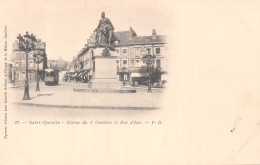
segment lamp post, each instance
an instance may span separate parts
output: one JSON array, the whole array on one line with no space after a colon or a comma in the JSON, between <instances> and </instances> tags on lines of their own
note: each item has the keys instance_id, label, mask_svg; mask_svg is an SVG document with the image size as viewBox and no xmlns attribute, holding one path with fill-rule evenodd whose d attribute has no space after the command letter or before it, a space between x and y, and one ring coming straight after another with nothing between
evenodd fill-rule
<instances>
[{"instance_id":1,"label":"lamp post","mask_svg":"<svg viewBox=\"0 0 260 165\"><path fill-rule=\"evenodd\" d=\"M43 56L40 54L34 54L33 58L35 63L37 64L36 81L37 79L36 87L36 91L40 91L39 86L39 65L43 60Z\"/></svg>"},{"instance_id":2,"label":"lamp post","mask_svg":"<svg viewBox=\"0 0 260 165\"><path fill-rule=\"evenodd\" d=\"M18 45L19 46L19 50L24 51L26 54L26 73L25 84L24 95L23 100L30 100L29 92L28 75L28 53L35 49L35 43L33 42L37 41L35 36L33 34L29 35L28 30L25 35L21 36L21 34L18 35L17 38L19 42Z\"/></svg>"},{"instance_id":3,"label":"lamp post","mask_svg":"<svg viewBox=\"0 0 260 165\"><path fill-rule=\"evenodd\" d=\"M155 56L150 54L150 51L148 51L148 54L142 57L142 60L145 61L143 62L147 64L148 76L148 91L146 91L150 93L152 92L151 87L151 64L153 64L154 59L155 61Z\"/></svg>"}]
</instances>

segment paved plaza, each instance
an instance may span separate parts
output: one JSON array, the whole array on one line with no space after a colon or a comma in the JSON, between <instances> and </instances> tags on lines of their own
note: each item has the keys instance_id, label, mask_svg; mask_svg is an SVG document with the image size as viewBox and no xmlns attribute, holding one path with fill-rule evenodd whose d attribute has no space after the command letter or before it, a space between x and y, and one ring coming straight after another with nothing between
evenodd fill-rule
<instances>
[{"instance_id":1,"label":"paved plaza","mask_svg":"<svg viewBox=\"0 0 260 165\"><path fill-rule=\"evenodd\" d=\"M165 89L161 88L153 88L151 93L147 93L147 87L145 86L138 87L126 86L122 89L135 89L137 93L90 93L74 92L73 89L88 89L88 83L80 83L70 82L72 83L64 82L60 82L59 85L51 86L46 86L42 81L40 84L40 91L35 91L35 87L36 87L34 82L30 83L29 91L31 100L23 100L24 86L22 82L18 82L15 87L13 84L9 84L10 92L9 92L12 99L11 102L17 105L27 106L50 107L68 108L105 109L140 110L151 110L160 109L161 105L160 103L162 100Z\"/></svg>"}]
</instances>

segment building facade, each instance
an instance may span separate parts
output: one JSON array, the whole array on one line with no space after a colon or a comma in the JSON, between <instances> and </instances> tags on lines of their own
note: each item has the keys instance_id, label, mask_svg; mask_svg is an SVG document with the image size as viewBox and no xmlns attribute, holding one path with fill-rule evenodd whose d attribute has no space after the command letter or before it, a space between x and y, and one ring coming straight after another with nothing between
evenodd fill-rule
<instances>
[{"instance_id":1,"label":"building facade","mask_svg":"<svg viewBox=\"0 0 260 165\"><path fill-rule=\"evenodd\" d=\"M115 32L115 36L119 39L116 42L116 46L115 51L110 51L111 56L117 56L116 61L118 78L120 81L124 81L128 83L132 83L135 81L141 81L143 76L140 72L140 68L147 65L142 59L143 56L150 54L155 56L153 66L160 70L161 73L158 81L167 80L167 53L166 36L161 35L157 35L155 28L152 31L152 36L137 36L134 30L130 27L129 31ZM93 50L95 47L95 35L91 35L87 43L73 60L71 63L71 68L78 72L80 72L88 70L87 74L89 79L92 77L93 71L94 62L92 58L93 56Z\"/></svg>"},{"instance_id":2,"label":"building facade","mask_svg":"<svg viewBox=\"0 0 260 165\"><path fill-rule=\"evenodd\" d=\"M41 42L41 40L38 40L36 44L36 46L35 50L28 53L28 81L36 81L37 64L34 61L34 57L33 59L34 54L41 54L43 58L43 60L39 65L39 72L38 72L41 79L44 79L44 73L45 69L47 66L46 44L45 42ZM12 80L24 81L26 76L25 74L26 70L26 53L22 51L19 50L18 41L16 40L13 44L13 48L12 57L11 61L13 62L12 69Z\"/></svg>"}]
</instances>

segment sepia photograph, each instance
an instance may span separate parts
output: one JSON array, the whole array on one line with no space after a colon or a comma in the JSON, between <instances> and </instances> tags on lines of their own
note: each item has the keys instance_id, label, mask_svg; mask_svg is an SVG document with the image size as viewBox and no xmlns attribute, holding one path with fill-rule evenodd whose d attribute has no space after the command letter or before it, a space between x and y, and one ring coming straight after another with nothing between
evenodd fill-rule
<instances>
[{"instance_id":1,"label":"sepia photograph","mask_svg":"<svg viewBox=\"0 0 260 165\"><path fill-rule=\"evenodd\" d=\"M15 95L11 101L21 109L23 106L25 110L29 106L40 107L71 108L106 109L156 110L161 108L160 102L164 91L167 90L167 82L168 72L167 68L168 62L167 50L168 48L166 38L167 31L160 26L164 22L160 18L165 16L159 11L149 11L148 17L157 17L157 21L151 21L147 18L137 18L135 14L129 21L129 16L134 15L133 11L129 12L123 16L110 9L109 13L112 17L106 16L103 5L98 3L96 8L91 12L80 8L76 11L82 15L71 15L67 10L77 10L68 6L50 11L52 16L49 18L50 14L35 13L43 17L42 20L35 20L38 28L27 24L18 28L10 26L10 37L14 40L8 39L11 44L10 53L8 56L8 75L9 91ZM78 4L89 6L83 0ZM105 4L114 6L113 1ZM149 23L141 24L144 19ZM46 26L46 21L52 28ZM31 19L36 18L33 14Z\"/></svg>"}]
</instances>

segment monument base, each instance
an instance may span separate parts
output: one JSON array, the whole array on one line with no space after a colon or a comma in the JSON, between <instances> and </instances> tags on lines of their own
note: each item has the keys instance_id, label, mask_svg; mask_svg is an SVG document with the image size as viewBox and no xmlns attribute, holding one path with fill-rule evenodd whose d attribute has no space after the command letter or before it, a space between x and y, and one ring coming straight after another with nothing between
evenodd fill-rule
<instances>
[{"instance_id":1,"label":"monument base","mask_svg":"<svg viewBox=\"0 0 260 165\"><path fill-rule=\"evenodd\" d=\"M110 89L117 89L122 88L122 84L119 80L115 79L103 78L91 78L93 79L89 82L89 86L87 87L91 88L95 88Z\"/></svg>"},{"instance_id":2,"label":"monument base","mask_svg":"<svg viewBox=\"0 0 260 165\"><path fill-rule=\"evenodd\" d=\"M89 83L89 88L102 89L117 89L122 87L122 82L119 81L117 77L117 73L116 56L110 56L106 57L102 56L95 56L94 58L94 62L95 62L93 71L93 76ZM96 51L98 51L100 54L100 48L97 48Z\"/></svg>"},{"instance_id":3,"label":"monument base","mask_svg":"<svg viewBox=\"0 0 260 165\"><path fill-rule=\"evenodd\" d=\"M117 71L116 56L94 56L94 63L92 79L89 81L87 89L74 88L73 90L74 92L93 93L136 93L136 89L126 89L122 88L123 83L119 81L117 77ZM100 48L96 48L95 50L94 48L94 54L96 54L100 55L104 49Z\"/></svg>"}]
</instances>

